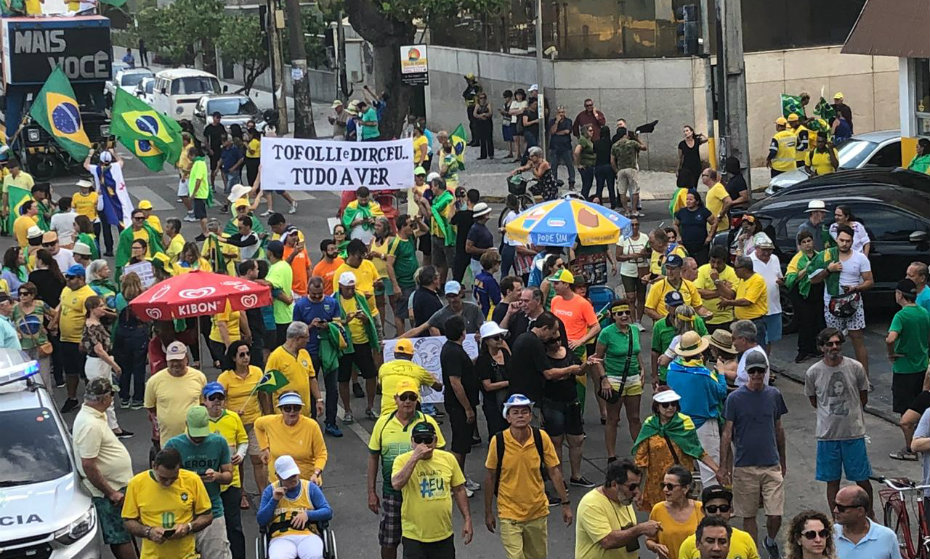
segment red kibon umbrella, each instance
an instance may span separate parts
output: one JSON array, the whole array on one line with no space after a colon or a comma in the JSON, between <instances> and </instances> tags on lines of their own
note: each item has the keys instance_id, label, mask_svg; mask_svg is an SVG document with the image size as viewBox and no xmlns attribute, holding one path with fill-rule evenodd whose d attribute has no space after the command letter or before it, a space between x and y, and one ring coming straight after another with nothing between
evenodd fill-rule
<instances>
[{"instance_id":1,"label":"red kibon umbrella","mask_svg":"<svg viewBox=\"0 0 930 559\"><path fill-rule=\"evenodd\" d=\"M193 271L159 282L132 300L129 306L141 320L161 320L182 319L200 316L214 315L223 312L228 301L232 310L241 311L261 307L272 304L271 291L269 287L248 280L209 272Z\"/></svg>"}]
</instances>

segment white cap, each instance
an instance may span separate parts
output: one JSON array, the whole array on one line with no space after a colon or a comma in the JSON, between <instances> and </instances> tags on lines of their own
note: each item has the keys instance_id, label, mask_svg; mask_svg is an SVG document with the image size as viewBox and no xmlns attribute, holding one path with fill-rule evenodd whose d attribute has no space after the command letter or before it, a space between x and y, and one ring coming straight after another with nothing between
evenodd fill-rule
<instances>
[{"instance_id":1,"label":"white cap","mask_svg":"<svg viewBox=\"0 0 930 559\"><path fill-rule=\"evenodd\" d=\"M453 294L458 295L462 292L462 287L460 283L454 280L450 280L445 283L444 290L444 295Z\"/></svg>"},{"instance_id":2,"label":"white cap","mask_svg":"<svg viewBox=\"0 0 930 559\"><path fill-rule=\"evenodd\" d=\"M101 163L108 163L112 161L112 155L109 151L104 151L99 154L99 159Z\"/></svg>"},{"instance_id":3,"label":"white cap","mask_svg":"<svg viewBox=\"0 0 930 559\"><path fill-rule=\"evenodd\" d=\"M282 455L277 458L274 463L274 468L277 475L281 480L287 479L294 476L299 476L300 470L294 459L289 455Z\"/></svg>"},{"instance_id":4,"label":"white cap","mask_svg":"<svg viewBox=\"0 0 930 559\"><path fill-rule=\"evenodd\" d=\"M808 204L806 211L808 213L818 211L822 211L826 212L826 206L824 201L820 200L811 200Z\"/></svg>"},{"instance_id":5,"label":"white cap","mask_svg":"<svg viewBox=\"0 0 930 559\"><path fill-rule=\"evenodd\" d=\"M441 178L441 175L437 172L432 172L427 175L426 180L428 182L432 182L434 179Z\"/></svg>"},{"instance_id":6,"label":"white cap","mask_svg":"<svg viewBox=\"0 0 930 559\"><path fill-rule=\"evenodd\" d=\"M350 271L346 271L341 274L338 281L339 285L344 286L356 286L356 277L354 273Z\"/></svg>"},{"instance_id":7,"label":"white cap","mask_svg":"<svg viewBox=\"0 0 930 559\"><path fill-rule=\"evenodd\" d=\"M290 391L292 392L286 392L280 395L278 399L277 406L279 407L287 405L293 405L304 406L304 403L300 395L296 392Z\"/></svg>"},{"instance_id":8,"label":"white cap","mask_svg":"<svg viewBox=\"0 0 930 559\"><path fill-rule=\"evenodd\" d=\"M660 403L668 403L681 400L681 396L673 390L669 389L670 390L659 391L661 392L655 392L653 396L653 401Z\"/></svg>"},{"instance_id":9,"label":"white cap","mask_svg":"<svg viewBox=\"0 0 930 559\"><path fill-rule=\"evenodd\" d=\"M481 340L483 340L488 337L499 335L506 335L508 332L508 330L504 329L499 326L497 322L493 321L486 322L480 327L479 332Z\"/></svg>"},{"instance_id":10,"label":"white cap","mask_svg":"<svg viewBox=\"0 0 930 559\"><path fill-rule=\"evenodd\" d=\"M527 91L529 92L534 91L538 91L538 84L531 84L528 89Z\"/></svg>"},{"instance_id":11,"label":"white cap","mask_svg":"<svg viewBox=\"0 0 930 559\"><path fill-rule=\"evenodd\" d=\"M167 346L166 353L166 360L174 360L183 359L187 354L187 348L185 344L179 341L174 341Z\"/></svg>"}]
</instances>

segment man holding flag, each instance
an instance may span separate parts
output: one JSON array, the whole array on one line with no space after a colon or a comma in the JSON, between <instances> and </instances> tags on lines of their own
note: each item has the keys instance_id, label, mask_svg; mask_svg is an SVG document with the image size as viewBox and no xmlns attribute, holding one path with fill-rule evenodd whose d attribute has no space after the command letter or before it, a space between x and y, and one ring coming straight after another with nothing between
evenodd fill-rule
<instances>
[{"instance_id":1,"label":"man holding flag","mask_svg":"<svg viewBox=\"0 0 930 559\"><path fill-rule=\"evenodd\" d=\"M6 231L12 231L13 223L20 213L12 210L17 207L26 199L31 197L31 190L35 183L33 178L29 173L22 171L19 162L13 158L8 164L9 174L3 177L2 188L2 208L0 208L3 218L7 220Z\"/></svg>"},{"instance_id":2,"label":"man holding flag","mask_svg":"<svg viewBox=\"0 0 930 559\"><path fill-rule=\"evenodd\" d=\"M107 150L100 153L98 165L90 164L95 151L91 148L84 161L84 167L93 177L98 195L98 202L97 207L101 221L101 225L105 246L104 256L113 257L113 241L111 226L115 226L120 233L131 221L132 203L128 193L122 171L123 160L112 150Z\"/></svg>"}]
</instances>

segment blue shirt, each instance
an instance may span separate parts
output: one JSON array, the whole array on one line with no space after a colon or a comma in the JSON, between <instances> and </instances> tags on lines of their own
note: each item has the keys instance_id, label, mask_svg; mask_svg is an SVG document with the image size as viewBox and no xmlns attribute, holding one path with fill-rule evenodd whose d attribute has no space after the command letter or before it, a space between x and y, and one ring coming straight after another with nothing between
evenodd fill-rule
<instances>
[{"instance_id":1,"label":"blue shirt","mask_svg":"<svg viewBox=\"0 0 930 559\"><path fill-rule=\"evenodd\" d=\"M433 156L433 146L435 142L435 138L433 133L428 129L424 128L423 133L427 138L428 142L428 156ZM431 193L430 189L427 189L427 193Z\"/></svg>"},{"instance_id":2,"label":"blue shirt","mask_svg":"<svg viewBox=\"0 0 930 559\"><path fill-rule=\"evenodd\" d=\"M317 522L330 520L334 514L322 491L317 485L311 482L307 484L308 490L308 497L314 509L307 511L308 522ZM274 515L274 511L278 503L273 498L274 487L281 482L277 482L266 486L262 494L259 508L256 514L256 519L260 525L265 526L270 523ZM288 499L296 499L300 494L303 484L298 484L294 489L284 492Z\"/></svg>"},{"instance_id":3,"label":"blue shirt","mask_svg":"<svg viewBox=\"0 0 930 559\"><path fill-rule=\"evenodd\" d=\"M701 427L706 421L720 417L723 402L727 394L726 379L724 375L712 372L704 366L684 366L679 358L669 365L667 373L667 382L670 387L681 396L680 405L682 414L690 416L696 428Z\"/></svg>"},{"instance_id":4,"label":"blue shirt","mask_svg":"<svg viewBox=\"0 0 930 559\"><path fill-rule=\"evenodd\" d=\"M756 466L761 467L771 467L779 464L779 457L776 440L775 422L788 411L779 390L767 385L760 391L749 390L746 386L742 386L726 398L724 416L726 420L733 422L733 438L735 449L734 467Z\"/></svg>"},{"instance_id":5,"label":"blue shirt","mask_svg":"<svg viewBox=\"0 0 930 559\"><path fill-rule=\"evenodd\" d=\"M219 474L222 465L231 464L229 447L225 439L217 434L211 433L198 444L193 442L186 434L178 435L168 440L163 448L175 448L181 455L182 467L199 475L203 475L207 469L212 469ZM212 506L212 513L214 518L223 517L224 511L220 491L220 482L203 482L210 497Z\"/></svg>"},{"instance_id":6,"label":"blue shirt","mask_svg":"<svg viewBox=\"0 0 930 559\"><path fill-rule=\"evenodd\" d=\"M313 302L307 297L302 297L295 302L293 313L293 320L304 322L309 326L315 317L325 321L332 321L339 316L339 311L336 302L332 296L324 296L320 302ZM310 337L306 347L307 351L313 356L318 356L319 350L319 328L311 327L309 330Z\"/></svg>"},{"instance_id":7,"label":"blue shirt","mask_svg":"<svg viewBox=\"0 0 930 559\"><path fill-rule=\"evenodd\" d=\"M484 316L487 317L491 311L492 304L495 306L499 304L501 299L501 293L499 285L495 278L487 270L483 270L475 277L474 288L474 296L479 305Z\"/></svg>"},{"instance_id":8,"label":"blue shirt","mask_svg":"<svg viewBox=\"0 0 930 559\"><path fill-rule=\"evenodd\" d=\"M467 240L471 240L475 248L484 249L489 249L493 247L494 243L493 236L485 224L476 221L471 226L467 235ZM471 259L474 261L480 261L480 255L471 255Z\"/></svg>"},{"instance_id":9,"label":"blue shirt","mask_svg":"<svg viewBox=\"0 0 930 559\"><path fill-rule=\"evenodd\" d=\"M834 523L834 538L837 559L902 559L896 534L890 529L869 520L870 526L868 533L855 545L843 536L843 526L838 523Z\"/></svg>"},{"instance_id":10,"label":"blue shirt","mask_svg":"<svg viewBox=\"0 0 930 559\"><path fill-rule=\"evenodd\" d=\"M229 145L231 146L224 147L221 153L222 167L224 171L228 171L244 157L243 150L234 145Z\"/></svg>"},{"instance_id":11,"label":"blue shirt","mask_svg":"<svg viewBox=\"0 0 930 559\"><path fill-rule=\"evenodd\" d=\"M21 350L21 344L15 328L9 318L4 316L0 315L0 348Z\"/></svg>"},{"instance_id":12,"label":"blue shirt","mask_svg":"<svg viewBox=\"0 0 930 559\"><path fill-rule=\"evenodd\" d=\"M930 287L926 286L918 294L916 300L916 304L921 307L930 312ZM11 290L13 290L12 283L11 285Z\"/></svg>"}]
</instances>

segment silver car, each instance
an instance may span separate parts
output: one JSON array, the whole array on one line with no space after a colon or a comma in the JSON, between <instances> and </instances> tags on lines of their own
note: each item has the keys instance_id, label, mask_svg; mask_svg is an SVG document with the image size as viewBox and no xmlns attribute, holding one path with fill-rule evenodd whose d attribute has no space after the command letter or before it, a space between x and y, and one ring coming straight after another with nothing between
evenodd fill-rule
<instances>
[{"instance_id":1,"label":"silver car","mask_svg":"<svg viewBox=\"0 0 930 559\"><path fill-rule=\"evenodd\" d=\"M899 129L858 134L853 136L838 148L837 153L839 164L839 170L856 169L867 167L896 167L901 166L901 138ZM778 191L808 179L810 175L802 167L795 170L783 173L771 179L769 186L765 190L766 195L771 195Z\"/></svg>"},{"instance_id":2,"label":"silver car","mask_svg":"<svg viewBox=\"0 0 930 559\"><path fill-rule=\"evenodd\" d=\"M69 432L48 392L38 379L38 364L19 351L0 348L0 483L0 556L42 559L81 559L100 558L103 545L96 514L91 498L83 489L76 465Z\"/></svg>"}]
</instances>

